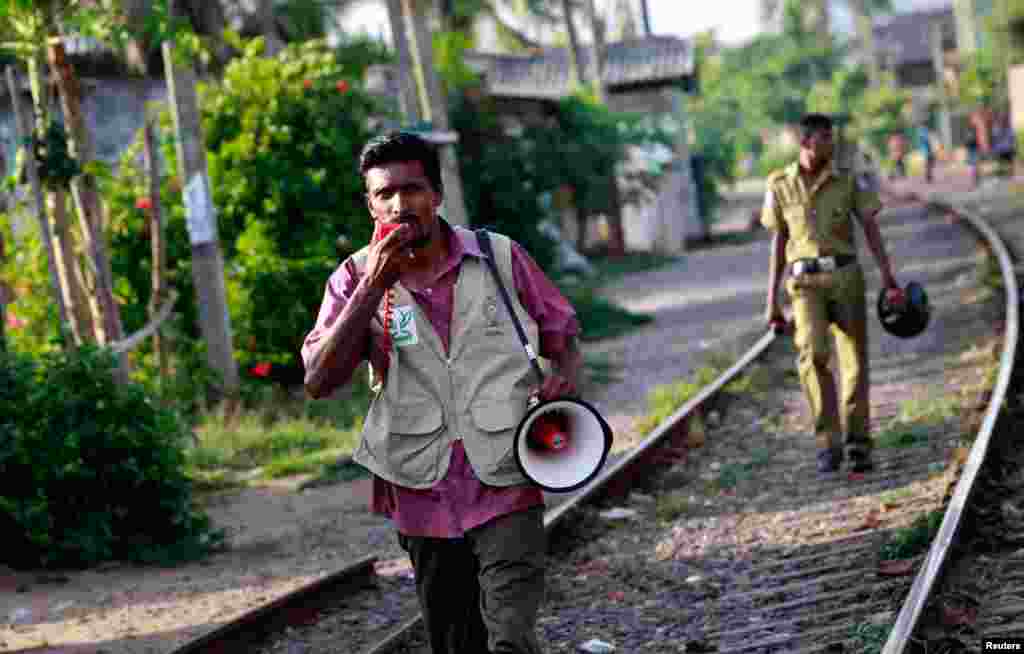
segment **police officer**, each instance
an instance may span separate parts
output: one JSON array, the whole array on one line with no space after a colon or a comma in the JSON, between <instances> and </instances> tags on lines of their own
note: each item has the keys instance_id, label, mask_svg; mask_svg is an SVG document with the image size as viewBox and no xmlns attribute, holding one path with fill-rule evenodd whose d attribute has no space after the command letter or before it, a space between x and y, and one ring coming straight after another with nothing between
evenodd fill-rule
<instances>
[{"instance_id":1,"label":"police officer","mask_svg":"<svg viewBox=\"0 0 1024 654\"><path fill-rule=\"evenodd\" d=\"M901 307L905 296L894 278L875 217L882 206L872 178L839 171L834 162L833 120L823 114L808 114L801 120L799 160L769 175L761 222L774 232L766 313L768 324L777 330L785 324L777 292L779 281L788 266L785 286L792 303L800 379L811 410L817 447L817 470L823 473L837 471L843 460L843 434L853 473L872 469L872 442L869 435L869 404L865 285L864 274L857 260L851 214L858 218L870 249L879 266L888 300ZM829 365L831 357L829 331L834 335L840 368L841 392L837 391Z\"/></svg>"}]
</instances>

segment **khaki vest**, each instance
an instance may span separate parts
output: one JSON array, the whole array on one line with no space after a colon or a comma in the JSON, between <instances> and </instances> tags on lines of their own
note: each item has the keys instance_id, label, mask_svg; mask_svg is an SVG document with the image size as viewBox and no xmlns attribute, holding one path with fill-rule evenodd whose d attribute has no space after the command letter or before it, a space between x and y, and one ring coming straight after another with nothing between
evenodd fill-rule
<instances>
[{"instance_id":1,"label":"khaki vest","mask_svg":"<svg viewBox=\"0 0 1024 654\"><path fill-rule=\"evenodd\" d=\"M386 380L371 402L354 460L385 480L409 488L427 488L446 477L452 442L461 439L473 470L482 482L496 487L527 483L516 466L512 449L514 431L525 414L530 392L538 383L491 274L484 261L469 254L462 259L454 294L449 352L446 357L441 340L411 294L400 283L395 286L392 347ZM513 281L510 239L492 232L492 242L497 266L534 351L539 351L537 325L520 304ZM357 269L362 273L368 253L365 248L353 256Z\"/></svg>"}]
</instances>

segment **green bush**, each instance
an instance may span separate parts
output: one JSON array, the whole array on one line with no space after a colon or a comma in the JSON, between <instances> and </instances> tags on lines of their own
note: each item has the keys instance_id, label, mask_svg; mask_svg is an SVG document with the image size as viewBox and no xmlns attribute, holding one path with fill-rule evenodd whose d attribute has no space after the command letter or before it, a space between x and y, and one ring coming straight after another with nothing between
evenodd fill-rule
<instances>
[{"instance_id":1,"label":"green bush","mask_svg":"<svg viewBox=\"0 0 1024 654\"><path fill-rule=\"evenodd\" d=\"M200 85L199 94L211 186L225 262L227 293L238 362L244 370L261 361L294 368L303 336L313 324L327 277L339 262L338 237L356 246L368 241L371 229L358 170L358 154L370 135L370 119L379 109L358 80L366 61L343 65L334 52L318 41L290 46L273 59L264 56L258 39L227 66L219 83ZM141 163L141 140L127 150L116 177L109 180L104 190L110 206L113 265L127 331L144 325L150 290L150 256L145 213L135 206L147 187ZM171 118L166 109L161 113L160 134L164 162L161 198L166 223L169 283L181 293L181 337L193 342L199 339L189 244Z\"/></svg>"},{"instance_id":2,"label":"green bush","mask_svg":"<svg viewBox=\"0 0 1024 654\"><path fill-rule=\"evenodd\" d=\"M223 535L211 528L208 518L192 505L192 487L184 472L186 430L173 414L155 405L137 384L116 385L112 374L116 360L105 350L85 348L67 353L51 353L36 361L20 354L0 354L0 520L5 536L0 562L14 567L45 566L50 567L87 566L110 559L163 563L200 557L219 545Z\"/></svg>"}]
</instances>

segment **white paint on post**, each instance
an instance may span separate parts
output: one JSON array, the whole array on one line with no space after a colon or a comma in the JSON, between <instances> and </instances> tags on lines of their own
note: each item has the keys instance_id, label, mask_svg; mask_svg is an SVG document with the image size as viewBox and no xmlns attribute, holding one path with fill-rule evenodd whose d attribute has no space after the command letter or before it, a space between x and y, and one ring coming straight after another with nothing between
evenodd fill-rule
<instances>
[{"instance_id":1,"label":"white paint on post","mask_svg":"<svg viewBox=\"0 0 1024 654\"><path fill-rule=\"evenodd\" d=\"M217 241L216 218L216 210L212 202L209 184L204 173L200 172L192 175L185 188L184 199L186 210L187 226L191 244L196 245Z\"/></svg>"}]
</instances>

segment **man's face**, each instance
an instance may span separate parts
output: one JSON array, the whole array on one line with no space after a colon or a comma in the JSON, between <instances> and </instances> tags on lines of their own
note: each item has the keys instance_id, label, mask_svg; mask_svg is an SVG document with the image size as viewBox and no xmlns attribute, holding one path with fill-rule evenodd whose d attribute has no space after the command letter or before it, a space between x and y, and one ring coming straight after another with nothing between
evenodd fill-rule
<instances>
[{"instance_id":1,"label":"man's face","mask_svg":"<svg viewBox=\"0 0 1024 654\"><path fill-rule=\"evenodd\" d=\"M366 172L367 204L374 221L379 224L396 223L400 222L409 224L414 229L414 237L411 246L415 248L424 248L434 235L437 224L437 210L442 200L441 194L434 189L426 175L421 162L416 161L390 163L371 168Z\"/></svg>"},{"instance_id":2,"label":"man's face","mask_svg":"<svg viewBox=\"0 0 1024 654\"><path fill-rule=\"evenodd\" d=\"M832 130L828 129L815 129L808 134L801 142L801 148L808 156L812 162L820 164L826 162L831 159L834 146Z\"/></svg>"}]
</instances>

